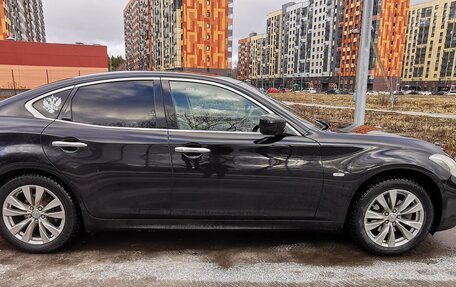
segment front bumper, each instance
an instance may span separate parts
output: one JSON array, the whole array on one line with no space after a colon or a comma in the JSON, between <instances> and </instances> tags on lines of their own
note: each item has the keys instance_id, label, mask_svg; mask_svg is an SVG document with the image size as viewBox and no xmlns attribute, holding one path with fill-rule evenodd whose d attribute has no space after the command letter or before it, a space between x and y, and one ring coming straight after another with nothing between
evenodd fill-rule
<instances>
[{"instance_id":1,"label":"front bumper","mask_svg":"<svg viewBox=\"0 0 456 287\"><path fill-rule=\"evenodd\" d=\"M440 223L436 231L441 231L450 229L456 226L456 177L452 176L445 185L445 190L443 194L442 207L442 214L441 218Z\"/></svg>"}]
</instances>

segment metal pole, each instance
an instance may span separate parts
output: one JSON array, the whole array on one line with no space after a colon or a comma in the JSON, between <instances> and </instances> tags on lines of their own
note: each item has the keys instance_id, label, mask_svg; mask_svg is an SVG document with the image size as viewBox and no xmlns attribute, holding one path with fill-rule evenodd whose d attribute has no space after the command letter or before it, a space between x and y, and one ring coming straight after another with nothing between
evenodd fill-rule
<instances>
[{"instance_id":1,"label":"metal pole","mask_svg":"<svg viewBox=\"0 0 456 287\"><path fill-rule=\"evenodd\" d=\"M17 92L16 85L14 74L14 70L12 69L11 69L12 80L13 84L14 93L16 96Z\"/></svg>"},{"instance_id":2,"label":"metal pole","mask_svg":"<svg viewBox=\"0 0 456 287\"><path fill-rule=\"evenodd\" d=\"M370 48L371 36L371 28L373 15L374 1L370 0L364 0L363 5L363 11L361 32L360 41L357 72L356 83L356 93L355 95L356 99L354 127L365 125L366 103L366 98L368 81L369 71Z\"/></svg>"}]
</instances>

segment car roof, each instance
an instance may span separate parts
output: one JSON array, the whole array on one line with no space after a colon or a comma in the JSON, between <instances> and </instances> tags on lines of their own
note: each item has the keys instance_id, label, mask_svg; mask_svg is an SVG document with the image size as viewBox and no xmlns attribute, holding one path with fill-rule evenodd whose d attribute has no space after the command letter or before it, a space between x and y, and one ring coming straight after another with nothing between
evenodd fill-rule
<instances>
[{"instance_id":1,"label":"car roof","mask_svg":"<svg viewBox=\"0 0 456 287\"><path fill-rule=\"evenodd\" d=\"M92 82L108 80L135 78L180 78L184 79L207 80L214 82L234 84L238 84L242 82L232 78L209 74L198 73L176 72L154 71L123 71L121 72L113 72L103 73L81 76L69 79L59 81L36 88L22 93L9 99L2 101L19 101L57 90L63 88L75 85Z\"/></svg>"}]
</instances>

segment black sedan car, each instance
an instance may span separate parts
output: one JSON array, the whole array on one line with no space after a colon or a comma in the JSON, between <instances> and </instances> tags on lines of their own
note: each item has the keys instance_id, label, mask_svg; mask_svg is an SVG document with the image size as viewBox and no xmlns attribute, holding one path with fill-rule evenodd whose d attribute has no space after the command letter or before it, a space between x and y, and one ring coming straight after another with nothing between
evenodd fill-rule
<instances>
[{"instance_id":1,"label":"black sedan car","mask_svg":"<svg viewBox=\"0 0 456 287\"><path fill-rule=\"evenodd\" d=\"M358 243L372 253L391 255L408 251L424 240L429 233L449 229L456 225L456 162L438 147L428 143L398 136L339 133L323 130L315 123L295 115L284 106L245 83L226 78L176 73L137 72L103 74L76 78L44 86L0 102L0 229L4 238L16 247L31 252L49 252L60 248L72 240L80 230L92 231L136 229L298 229L312 231L349 232Z\"/></svg>"}]
</instances>

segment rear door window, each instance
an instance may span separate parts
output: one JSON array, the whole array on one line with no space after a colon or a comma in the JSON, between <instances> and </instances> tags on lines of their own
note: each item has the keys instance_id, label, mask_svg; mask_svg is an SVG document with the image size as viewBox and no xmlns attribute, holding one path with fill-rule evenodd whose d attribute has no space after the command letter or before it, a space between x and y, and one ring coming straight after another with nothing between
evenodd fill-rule
<instances>
[{"instance_id":1,"label":"rear door window","mask_svg":"<svg viewBox=\"0 0 456 287\"><path fill-rule=\"evenodd\" d=\"M103 126L116 127L141 128L156 128L156 119L154 99L154 81L126 81L124 82L118 82L98 84L79 88L72 101L72 121L80 123Z\"/></svg>"}]
</instances>

